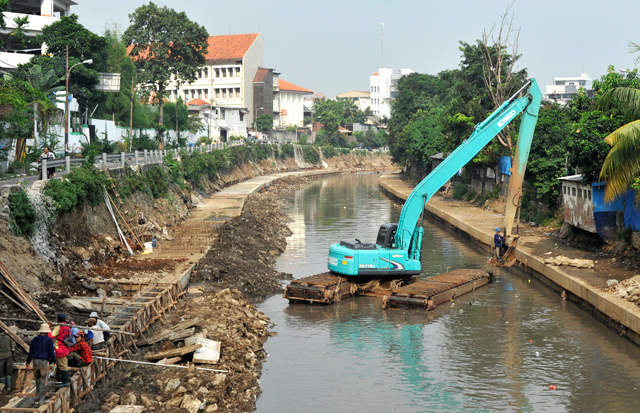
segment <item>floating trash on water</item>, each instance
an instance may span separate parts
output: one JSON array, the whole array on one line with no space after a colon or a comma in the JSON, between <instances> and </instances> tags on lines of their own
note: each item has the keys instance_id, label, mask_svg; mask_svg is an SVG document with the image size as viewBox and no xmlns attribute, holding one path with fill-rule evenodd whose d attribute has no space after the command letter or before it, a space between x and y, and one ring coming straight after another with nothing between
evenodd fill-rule
<instances>
[{"instance_id":1,"label":"floating trash on water","mask_svg":"<svg viewBox=\"0 0 640 413\"><path fill-rule=\"evenodd\" d=\"M552 254L552 252L552 251L545 253L543 254L548 255Z\"/></svg>"},{"instance_id":2,"label":"floating trash on water","mask_svg":"<svg viewBox=\"0 0 640 413\"><path fill-rule=\"evenodd\" d=\"M537 357L538 356L541 354L538 352L535 353Z\"/></svg>"},{"instance_id":3,"label":"floating trash on water","mask_svg":"<svg viewBox=\"0 0 640 413\"><path fill-rule=\"evenodd\" d=\"M510 321L506 321L505 324L508 324L509 322Z\"/></svg>"},{"instance_id":4,"label":"floating trash on water","mask_svg":"<svg viewBox=\"0 0 640 413\"><path fill-rule=\"evenodd\" d=\"M454 306L456 304L454 303L453 302L451 306Z\"/></svg>"},{"instance_id":5,"label":"floating trash on water","mask_svg":"<svg viewBox=\"0 0 640 413\"><path fill-rule=\"evenodd\" d=\"M463 311L462 308L461 310L460 308L459 313L461 313L462 315Z\"/></svg>"},{"instance_id":6,"label":"floating trash on water","mask_svg":"<svg viewBox=\"0 0 640 413\"><path fill-rule=\"evenodd\" d=\"M557 386L555 385L549 385L549 390L556 390L557 388Z\"/></svg>"},{"instance_id":7,"label":"floating trash on water","mask_svg":"<svg viewBox=\"0 0 640 413\"><path fill-rule=\"evenodd\" d=\"M528 282L529 283L532 281L529 279Z\"/></svg>"},{"instance_id":8,"label":"floating trash on water","mask_svg":"<svg viewBox=\"0 0 640 413\"><path fill-rule=\"evenodd\" d=\"M534 341L531 339L530 338L529 343L532 343Z\"/></svg>"}]
</instances>

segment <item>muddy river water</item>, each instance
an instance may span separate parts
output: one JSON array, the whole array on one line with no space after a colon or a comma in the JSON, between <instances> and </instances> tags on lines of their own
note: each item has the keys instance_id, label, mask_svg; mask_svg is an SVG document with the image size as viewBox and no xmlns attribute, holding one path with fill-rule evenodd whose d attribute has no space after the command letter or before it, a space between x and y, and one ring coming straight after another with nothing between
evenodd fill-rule
<instances>
[{"instance_id":1,"label":"muddy river water","mask_svg":"<svg viewBox=\"0 0 640 413\"><path fill-rule=\"evenodd\" d=\"M630 412L640 410L640 348L621 338L587 313L516 269L500 269L496 283L481 288L429 313L419 310L381 310L381 298L352 298L332 306L289 305L281 296L273 296L258 306L276 325L277 336L269 339L265 346L269 356L264 364L261 381L263 392L257 403L258 412L329 412L546 411L601 411ZM300 278L325 271L329 245L347 237L373 241L380 223L397 221L402 208L379 192L376 174L349 174L317 179L301 190L283 195L290 201L289 214L294 221L286 252L280 257L277 268ZM424 221L423 278L458 268L486 268L489 251L436 223ZM557 385L557 390L549 391L549 385Z\"/></svg>"}]
</instances>

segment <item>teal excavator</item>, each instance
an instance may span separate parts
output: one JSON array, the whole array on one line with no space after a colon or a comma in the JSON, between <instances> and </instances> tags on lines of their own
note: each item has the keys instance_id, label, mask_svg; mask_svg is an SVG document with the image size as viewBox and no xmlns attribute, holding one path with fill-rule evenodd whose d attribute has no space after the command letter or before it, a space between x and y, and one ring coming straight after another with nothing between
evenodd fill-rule
<instances>
[{"instance_id":1,"label":"teal excavator","mask_svg":"<svg viewBox=\"0 0 640 413\"><path fill-rule=\"evenodd\" d=\"M475 156L518 115L523 113L512 167L507 196L506 225L505 236L509 238L522 192L522 183L542 97L536 79L531 79L517 92L482 122L475 126L473 134L455 150L422 181L416 186L404 204L398 223L388 223L381 225L375 243L362 242L358 239L347 239L330 246L328 265L329 271L345 276L360 276L380 278L394 277L399 278L420 274L424 211L427 202L438 190ZM519 97L528 85L528 89L524 96Z\"/></svg>"}]
</instances>

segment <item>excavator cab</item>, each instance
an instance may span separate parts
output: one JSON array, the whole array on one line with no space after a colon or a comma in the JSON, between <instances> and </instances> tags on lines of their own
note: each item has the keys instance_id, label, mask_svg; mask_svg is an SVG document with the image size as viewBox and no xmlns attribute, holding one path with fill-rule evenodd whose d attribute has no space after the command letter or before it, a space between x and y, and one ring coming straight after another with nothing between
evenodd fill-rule
<instances>
[{"instance_id":1,"label":"excavator cab","mask_svg":"<svg viewBox=\"0 0 640 413\"><path fill-rule=\"evenodd\" d=\"M395 237L398 225L397 223L385 223L387 224L382 224L379 230L376 242L376 245L383 248L395 248Z\"/></svg>"}]
</instances>

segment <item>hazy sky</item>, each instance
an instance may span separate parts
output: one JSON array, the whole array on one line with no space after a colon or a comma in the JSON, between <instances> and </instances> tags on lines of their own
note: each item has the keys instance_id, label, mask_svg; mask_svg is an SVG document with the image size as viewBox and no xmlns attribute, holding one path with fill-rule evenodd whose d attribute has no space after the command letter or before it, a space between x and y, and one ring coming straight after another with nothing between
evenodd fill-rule
<instances>
[{"instance_id":1,"label":"hazy sky","mask_svg":"<svg viewBox=\"0 0 640 413\"><path fill-rule=\"evenodd\" d=\"M369 90L369 76L381 66L380 27L384 21L384 67L409 68L421 73L437 74L440 70L456 68L460 62L459 41L473 42L494 25L509 4L510 0L451 0L447 1L379 0L271 1L192 0L172 1L158 0L156 4L165 5L187 13L188 17L204 26L211 35L262 32L265 39L264 65L280 72L283 79L331 97L350 90ZM618 68L633 68L635 56L628 53L629 40L640 43L640 33L637 29L639 2L630 0L609 1L587 0L519 0L513 8L515 26L520 27L520 67L526 67L530 77L535 77L543 88L556 76L578 76L584 72L594 79L605 73L609 64ZM102 34L106 25L116 23L123 31L129 24L128 15L147 0L75 0L80 4L71 8L79 16L81 23L94 32Z\"/></svg>"}]
</instances>

